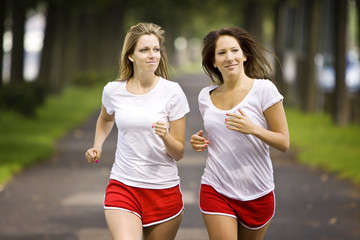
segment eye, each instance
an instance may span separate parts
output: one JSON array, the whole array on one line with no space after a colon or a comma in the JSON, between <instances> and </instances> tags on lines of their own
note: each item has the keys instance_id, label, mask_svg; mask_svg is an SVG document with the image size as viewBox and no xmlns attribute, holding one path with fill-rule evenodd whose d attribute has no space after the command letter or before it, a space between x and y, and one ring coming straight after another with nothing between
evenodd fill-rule
<instances>
[{"instance_id":1,"label":"eye","mask_svg":"<svg viewBox=\"0 0 360 240\"><path fill-rule=\"evenodd\" d=\"M236 52L235 53L240 51L238 50L240 49L233 49L232 52Z\"/></svg>"},{"instance_id":2,"label":"eye","mask_svg":"<svg viewBox=\"0 0 360 240\"><path fill-rule=\"evenodd\" d=\"M140 49L139 52L143 53L149 50L146 48L142 48L144 49Z\"/></svg>"},{"instance_id":3,"label":"eye","mask_svg":"<svg viewBox=\"0 0 360 240\"><path fill-rule=\"evenodd\" d=\"M221 55L225 54L225 51L221 51L216 54Z\"/></svg>"},{"instance_id":4,"label":"eye","mask_svg":"<svg viewBox=\"0 0 360 240\"><path fill-rule=\"evenodd\" d=\"M154 52L160 52L160 48L156 48L155 47Z\"/></svg>"}]
</instances>

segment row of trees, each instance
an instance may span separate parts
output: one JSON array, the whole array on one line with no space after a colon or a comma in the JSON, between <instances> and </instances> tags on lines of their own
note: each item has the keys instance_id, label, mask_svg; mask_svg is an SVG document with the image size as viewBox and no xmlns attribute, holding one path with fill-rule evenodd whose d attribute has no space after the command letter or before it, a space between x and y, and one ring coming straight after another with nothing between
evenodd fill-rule
<instances>
[{"instance_id":1,"label":"row of trees","mask_svg":"<svg viewBox=\"0 0 360 240\"><path fill-rule=\"evenodd\" d=\"M325 53L334 56L334 66L336 74L336 85L334 91L326 96L326 110L332 113L334 122L343 125L360 118L359 93L351 94L346 90L345 79L349 2L356 2L358 20L360 0L209 0L204 1L182 0L155 0L149 1L137 0L0 0L0 22L11 22L11 29L13 36L13 44L11 58L10 85L23 83L24 43L24 25L27 17L34 9L43 10L46 15L46 28L39 75L36 81L42 85L47 93L58 93L78 76L92 72L109 73L115 78L118 70L118 57L124 35L129 26L140 21L154 22L160 25L166 30L167 48L168 55L173 59L175 51L173 43L176 37L181 36L188 38L197 37L201 39L210 30L226 26L242 26L275 52L281 63L285 64L285 57L288 52L293 52L296 60L296 79L294 83L289 83L284 79L280 65L276 64L276 79L284 95L293 100L293 104L307 111L319 111L319 94L314 61L316 53ZM5 32L4 24L0 24L0 37ZM0 78L0 88L5 88L3 82ZM329 20L333 20L329 28ZM1 48L0 56L4 55Z\"/></svg>"}]
</instances>

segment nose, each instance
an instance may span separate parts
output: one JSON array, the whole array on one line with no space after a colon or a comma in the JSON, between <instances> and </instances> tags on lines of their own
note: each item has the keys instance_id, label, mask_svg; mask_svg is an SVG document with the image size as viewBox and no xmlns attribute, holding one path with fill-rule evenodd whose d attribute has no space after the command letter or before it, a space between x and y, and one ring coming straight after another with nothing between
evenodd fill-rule
<instances>
[{"instance_id":1,"label":"nose","mask_svg":"<svg viewBox=\"0 0 360 240\"><path fill-rule=\"evenodd\" d=\"M232 51L228 51L226 54L226 61L232 61L234 58L232 53L230 52Z\"/></svg>"},{"instance_id":2,"label":"nose","mask_svg":"<svg viewBox=\"0 0 360 240\"><path fill-rule=\"evenodd\" d=\"M153 50L150 50L149 53L149 57L154 57L156 54L157 53Z\"/></svg>"}]
</instances>

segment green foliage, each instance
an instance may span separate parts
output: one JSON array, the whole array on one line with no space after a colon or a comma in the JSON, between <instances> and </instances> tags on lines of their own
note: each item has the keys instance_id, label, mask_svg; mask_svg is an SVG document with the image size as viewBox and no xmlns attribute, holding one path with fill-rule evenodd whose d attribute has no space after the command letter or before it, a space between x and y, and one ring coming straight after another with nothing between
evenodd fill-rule
<instances>
[{"instance_id":1,"label":"green foliage","mask_svg":"<svg viewBox=\"0 0 360 240\"><path fill-rule=\"evenodd\" d=\"M360 183L360 125L355 125L347 127L340 127L333 124L330 116L322 114L314 115L309 115L293 109L286 109L287 116L292 145L297 151L298 160L304 163L312 166L324 168L327 171L333 172L342 178L350 179L352 182Z\"/></svg>"},{"instance_id":2,"label":"green foliage","mask_svg":"<svg viewBox=\"0 0 360 240\"><path fill-rule=\"evenodd\" d=\"M0 107L4 109L11 110L15 111L25 116L34 116L37 107L43 103L45 98L45 91L43 87L39 84L35 82L23 82L25 83L11 85L11 84L1 89L0 90Z\"/></svg>"},{"instance_id":3,"label":"green foliage","mask_svg":"<svg viewBox=\"0 0 360 240\"><path fill-rule=\"evenodd\" d=\"M27 167L50 157L54 150L55 141L61 137L70 130L82 122L100 106L101 96L103 85L98 86L91 88L67 88L61 95L48 97L43 105L37 110L35 118L25 118L21 115L13 111L6 111L1 113L0 118L0 184L9 180L13 175Z\"/></svg>"},{"instance_id":4,"label":"green foliage","mask_svg":"<svg viewBox=\"0 0 360 240\"><path fill-rule=\"evenodd\" d=\"M115 80L115 77L111 76L111 74L101 73L100 73L96 71L89 71L85 72L82 72L78 74L77 75L74 79L73 81L73 85L80 87L93 87L96 85L100 84L104 84L107 82Z\"/></svg>"}]
</instances>

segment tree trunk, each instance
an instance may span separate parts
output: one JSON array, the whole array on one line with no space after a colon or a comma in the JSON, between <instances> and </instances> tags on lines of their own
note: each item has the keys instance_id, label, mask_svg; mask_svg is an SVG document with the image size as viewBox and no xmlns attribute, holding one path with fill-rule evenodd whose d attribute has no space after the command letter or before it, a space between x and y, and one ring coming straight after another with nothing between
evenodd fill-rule
<instances>
[{"instance_id":1,"label":"tree trunk","mask_svg":"<svg viewBox=\"0 0 360 240\"><path fill-rule=\"evenodd\" d=\"M275 7L275 22L274 27L275 25L274 42L275 53L281 64L283 61L283 56L285 49L285 36L286 32L285 30L286 28L285 23L286 25L285 18L285 14L286 8L284 0L280 0L276 6ZM284 97L286 97L287 91L287 87L283 77L283 73L281 67L279 63L275 63L275 80L278 85L280 90Z\"/></svg>"},{"instance_id":2,"label":"tree trunk","mask_svg":"<svg viewBox=\"0 0 360 240\"><path fill-rule=\"evenodd\" d=\"M94 53L94 46L98 47L100 46L96 46L96 41L94 37L94 33L98 29L93 26L97 24L98 20L96 15L88 11L80 13L79 23L81 27L80 26L79 33L79 39L80 43L78 51L79 56L78 61L79 70L83 72L87 72L91 70L92 67L94 67L94 55L97 55L97 53Z\"/></svg>"},{"instance_id":3,"label":"tree trunk","mask_svg":"<svg viewBox=\"0 0 360 240\"><path fill-rule=\"evenodd\" d=\"M10 84L15 84L19 83L24 82L24 76L23 78L24 68L24 35L25 31L26 11L23 1L19 0L12 2L12 24L13 44L11 54Z\"/></svg>"},{"instance_id":4,"label":"tree trunk","mask_svg":"<svg viewBox=\"0 0 360 240\"><path fill-rule=\"evenodd\" d=\"M357 40L358 38L358 42L357 44L359 48L360 46L360 0L356 0L357 17L358 22L357 23L358 28L357 33L358 33Z\"/></svg>"},{"instance_id":5,"label":"tree trunk","mask_svg":"<svg viewBox=\"0 0 360 240\"><path fill-rule=\"evenodd\" d=\"M301 3L298 24L299 33L297 33L300 38L297 46L298 50L297 73L297 90L300 101L300 106L303 111L309 112L313 112L316 110L317 88L316 75L314 61L315 56L318 50L319 33L320 25L320 0L306 0Z\"/></svg>"},{"instance_id":6,"label":"tree trunk","mask_svg":"<svg viewBox=\"0 0 360 240\"><path fill-rule=\"evenodd\" d=\"M350 120L350 109L349 98L345 81L346 59L346 47L347 25L348 5L348 1L340 0L336 0L336 5L334 14L335 22L335 66L336 78L334 104L333 119L336 124L341 125L345 125L349 124Z\"/></svg>"},{"instance_id":7,"label":"tree trunk","mask_svg":"<svg viewBox=\"0 0 360 240\"><path fill-rule=\"evenodd\" d=\"M250 1L250 2L246 4L246 11L243 12L247 15L244 19L244 24L245 28L249 33L253 35L256 40L263 43L263 28L262 28L264 12L264 4L258 1Z\"/></svg>"},{"instance_id":8,"label":"tree trunk","mask_svg":"<svg viewBox=\"0 0 360 240\"><path fill-rule=\"evenodd\" d=\"M55 21L56 16L55 14L56 8L55 10L55 5L50 2L47 9L46 24L43 43L43 48L41 54L41 59L39 73L38 80L45 88L48 93L50 89L50 72L52 65L52 56L51 56L54 43Z\"/></svg>"},{"instance_id":9,"label":"tree trunk","mask_svg":"<svg viewBox=\"0 0 360 240\"><path fill-rule=\"evenodd\" d=\"M78 55L77 53L79 45L78 37L79 28L80 28L78 19L79 15L77 11L71 10L66 24L67 28L65 34L65 39L63 55L63 60L61 65L63 66L62 74L63 78L63 84L71 84L75 77L78 71L77 63L78 61Z\"/></svg>"},{"instance_id":10,"label":"tree trunk","mask_svg":"<svg viewBox=\"0 0 360 240\"><path fill-rule=\"evenodd\" d=\"M67 26L68 20L67 10L61 7L57 7L55 14L55 29L54 34L53 45L51 53L51 63L52 63L49 76L50 89L49 89L51 93L60 93L64 86L65 81L63 71L63 61L64 55L63 53L65 49L65 34Z\"/></svg>"},{"instance_id":11,"label":"tree trunk","mask_svg":"<svg viewBox=\"0 0 360 240\"><path fill-rule=\"evenodd\" d=\"M321 18L320 13L320 0L312 0L309 4L311 12L311 21L307 23L309 24L308 27L310 29L310 33L308 36L308 49L307 56L308 54L307 67L307 76L304 80L306 81L306 87L305 91L306 95L305 102L305 107L307 112L312 112L316 111L317 105L317 90L316 71L314 61L316 55L318 51L319 40L320 36L319 31L320 33L320 22Z\"/></svg>"},{"instance_id":12,"label":"tree trunk","mask_svg":"<svg viewBox=\"0 0 360 240\"><path fill-rule=\"evenodd\" d=\"M5 0L0 0L0 89L3 88L3 79L2 75L3 71L3 57L4 53L3 48L3 41L4 31L5 11L6 3L5 5Z\"/></svg>"},{"instance_id":13,"label":"tree trunk","mask_svg":"<svg viewBox=\"0 0 360 240\"><path fill-rule=\"evenodd\" d=\"M123 27L124 20L124 16L123 9L119 7L115 7L108 12L109 13L104 13L105 16L102 17L104 22L101 33L102 37L101 41L102 43L101 54L100 52L101 59L100 66L100 70L109 73L114 74L114 77L116 77L118 73L119 67L119 60L122 44L125 34Z\"/></svg>"},{"instance_id":14,"label":"tree trunk","mask_svg":"<svg viewBox=\"0 0 360 240\"><path fill-rule=\"evenodd\" d=\"M306 91L307 87L306 83L307 73L308 71L306 62L309 61L307 53L308 44L307 40L309 37L309 32L307 27L310 15L306 8L306 0L304 1L300 1L296 9L295 29L294 34L299 37L294 39L295 43L296 55L296 80L295 84L296 92L296 105L300 107L304 111L306 111Z\"/></svg>"}]
</instances>

